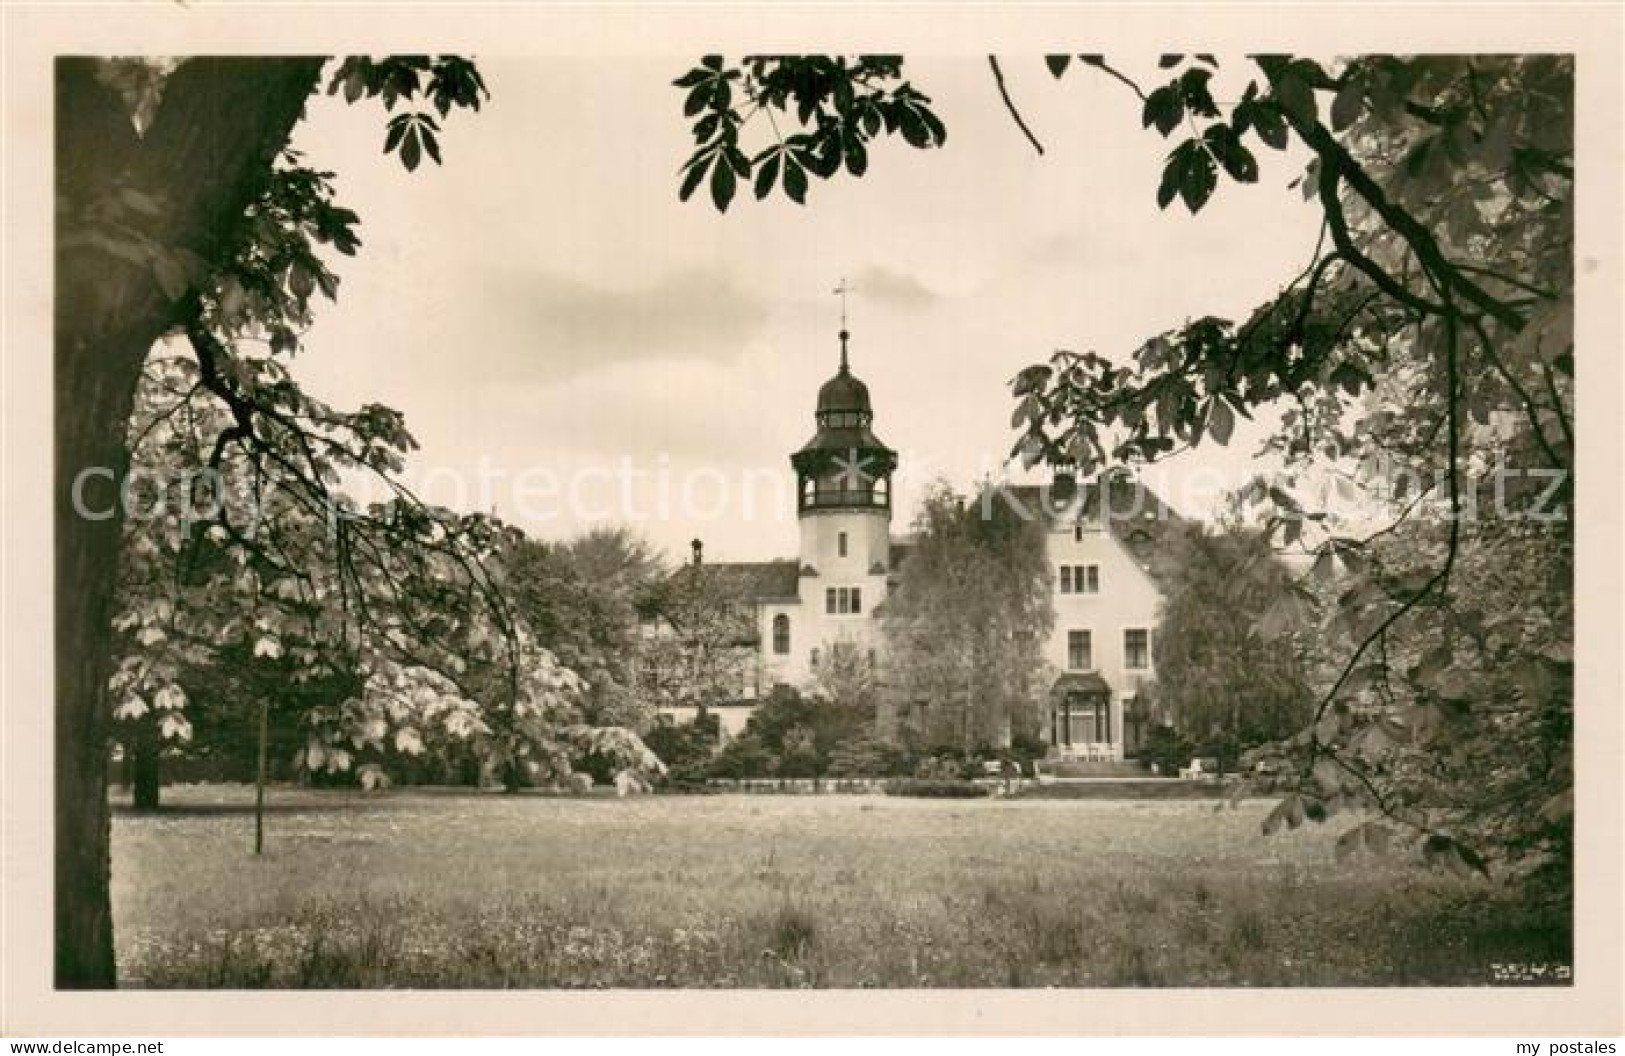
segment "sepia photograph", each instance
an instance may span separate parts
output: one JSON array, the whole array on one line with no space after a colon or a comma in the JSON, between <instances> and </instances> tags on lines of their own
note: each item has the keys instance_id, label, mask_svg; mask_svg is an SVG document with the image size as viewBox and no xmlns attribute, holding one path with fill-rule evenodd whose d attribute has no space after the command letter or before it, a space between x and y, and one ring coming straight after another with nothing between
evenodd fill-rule
<instances>
[{"instance_id":1,"label":"sepia photograph","mask_svg":"<svg viewBox=\"0 0 1625 1056\"><path fill-rule=\"evenodd\" d=\"M1577 908L1577 731L1601 731L1606 866L1618 882L1618 641L1577 681L1578 596L1595 589L1617 621L1618 555L1586 564L1577 511L1607 492L1604 549L1618 551L1618 392L1589 423L1580 378L1618 385L1617 351L1578 338L1577 279L1592 309L1618 315L1617 229L1601 261L1577 248L1577 201L1619 200L1617 124L1606 133L1607 168L1582 170L1578 78L1602 72L1559 47L1365 50L1325 34L1204 51L1111 46L1080 13L1051 48L944 44L892 54L672 41L574 50L517 34L497 48L406 35L427 53L174 45L39 54L51 241L40 249L50 426L6 457L36 465L47 500L41 568L39 745L49 828L27 842L49 881L26 911L50 937L29 968L49 991L1320 991L1573 992L1586 929L1619 921Z\"/></svg>"}]
</instances>

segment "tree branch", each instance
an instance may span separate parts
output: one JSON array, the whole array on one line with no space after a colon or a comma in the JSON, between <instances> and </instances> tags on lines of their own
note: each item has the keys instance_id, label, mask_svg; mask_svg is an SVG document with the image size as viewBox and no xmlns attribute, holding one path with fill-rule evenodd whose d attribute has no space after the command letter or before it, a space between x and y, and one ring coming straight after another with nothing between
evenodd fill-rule
<instances>
[{"instance_id":1,"label":"tree branch","mask_svg":"<svg viewBox=\"0 0 1625 1056\"><path fill-rule=\"evenodd\" d=\"M1348 239L1347 225L1335 193L1338 178L1342 178L1362 197L1392 230L1403 238L1427 270L1437 276L1439 282L1511 330L1518 333L1524 326L1523 316L1473 282L1446 257L1429 230L1414 217L1388 200L1384 190L1319 121L1307 121L1285 109L1281 110L1303 142L1318 155L1321 171L1322 200L1336 237L1341 229L1340 250ZM1359 260L1350 259L1391 294L1409 304L1428 303L1397 284L1362 254ZM1325 191L1329 185L1334 192L1329 198ZM1437 314L1437 305L1428 309ZM1377 280L1377 272L1385 276Z\"/></svg>"},{"instance_id":2,"label":"tree branch","mask_svg":"<svg viewBox=\"0 0 1625 1056\"><path fill-rule=\"evenodd\" d=\"M1319 196L1338 254L1370 279L1384 292L1403 304L1425 314L1436 315L1442 311L1442 307L1412 292L1357 247L1353 240L1339 194L1341 176L1339 167L1322 158L1318 178Z\"/></svg>"},{"instance_id":3,"label":"tree branch","mask_svg":"<svg viewBox=\"0 0 1625 1056\"><path fill-rule=\"evenodd\" d=\"M1548 393L1552 400L1553 410L1570 451L1574 450L1574 438L1571 421L1563 405L1563 400L1557 386L1554 372L1551 363L1541 360L1541 369Z\"/></svg>"},{"instance_id":4,"label":"tree branch","mask_svg":"<svg viewBox=\"0 0 1625 1056\"><path fill-rule=\"evenodd\" d=\"M1146 93L1139 87L1137 83L1110 65L1101 56L1080 56L1080 62L1099 69L1128 87L1143 103L1147 100Z\"/></svg>"},{"instance_id":5,"label":"tree branch","mask_svg":"<svg viewBox=\"0 0 1625 1056\"><path fill-rule=\"evenodd\" d=\"M1518 398L1523 406L1524 413L1537 444L1546 455L1553 468L1568 469L1567 465L1551 446L1539 421L1537 407L1531 395L1496 354L1492 341L1482 323L1476 318L1467 320L1478 336L1480 348L1488 362Z\"/></svg>"},{"instance_id":6,"label":"tree branch","mask_svg":"<svg viewBox=\"0 0 1625 1056\"><path fill-rule=\"evenodd\" d=\"M1003 73L996 57L989 54L988 61L996 82L1001 97L1006 108L1017 125L1040 156L1046 152L1043 146L1028 126L1009 95Z\"/></svg>"}]
</instances>

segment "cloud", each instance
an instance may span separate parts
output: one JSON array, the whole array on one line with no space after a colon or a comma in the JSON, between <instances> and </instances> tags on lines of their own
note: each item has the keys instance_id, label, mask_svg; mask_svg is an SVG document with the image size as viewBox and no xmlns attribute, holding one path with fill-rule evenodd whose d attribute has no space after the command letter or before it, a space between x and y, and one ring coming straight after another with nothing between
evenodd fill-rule
<instances>
[{"instance_id":1,"label":"cloud","mask_svg":"<svg viewBox=\"0 0 1625 1056\"><path fill-rule=\"evenodd\" d=\"M488 286L487 310L491 315L491 340L499 345L491 354L499 379L519 377L526 381L555 381L579 376L613 365L680 358L724 362L736 360L770 317L767 303L720 269L689 269L668 271L643 287L598 285L549 271L511 271Z\"/></svg>"},{"instance_id":2,"label":"cloud","mask_svg":"<svg viewBox=\"0 0 1625 1056\"><path fill-rule=\"evenodd\" d=\"M1088 242L1081 232L1064 230L1047 232L1024 246L1021 255L1025 262L1044 266L1075 265L1083 256Z\"/></svg>"},{"instance_id":3,"label":"cloud","mask_svg":"<svg viewBox=\"0 0 1625 1056\"><path fill-rule=\"evenodd\" d=\"M857 295L890 306L909 311L922 310L938 301L940 296L928 288L913 276L880 266L870 266L858 275L854 283Z\"/></svg>"}]
</instances>

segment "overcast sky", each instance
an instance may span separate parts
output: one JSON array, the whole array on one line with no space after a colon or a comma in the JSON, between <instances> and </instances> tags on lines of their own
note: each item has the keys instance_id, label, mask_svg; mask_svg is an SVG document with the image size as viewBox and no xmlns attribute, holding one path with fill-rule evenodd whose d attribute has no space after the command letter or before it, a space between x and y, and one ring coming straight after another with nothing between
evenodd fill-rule
<instances>
[{"instance_id":1,"label":"overcast sky","mask_svg":"<svg viewBox=\"0 0 1625 1056\"><path fill-rule=\"evenodd\" d=\"M379 154L386 118L379 106L315 102L295 141L315 165L338 172L339 199L362 214L362 254L339 261L340 303L323 305L296 368L313 393L343 405L374 399L402 410L422 446L409 470L435 499L487 506L543 537L565 537L598 515L630 522L675 557L698 535L716 560L762 559L794 553L796 535L788 455L812 434L815 391L838 365L839 279L849 278L852 369L871 387L878 434L902 457L895 531L906 529L918 485L943 475L962 487L1001 465L1013 441L1007 383L1018 369L1064 347L1124 358L1148 336L1199 315L1243 316L1304 266L1313 250L1318 214L1287 188L1302 161L1270 153L1257 186L1226 184L1198 218L1153 200L1167 143L1140 127L1138 101L1121 85L1085 70L1054 82L1040 60L1005 59L1011 90L1048 152L1039 158L1006 115L984 60L910 58L907 72L949 126L945 149L918 152L898 139L873 145L866 177L813 183L806 206L742 197L725 217L700 198L679 203L676 172L691 145L674 79L694 60L481 60L493 98L480 114L454 113L445 124L444 164L409 173ZM1258 435L1239 429L1228 450L1205 447L1145 476L1184 514L1211 512L1185 486L1194 470L1221 471L1235 484L1245 479ZM617 476L635 472L628 506ZM511 493L517 475L528 474L528 496ZM549 476L566 492L549 498Z\"/></svg>"}]
</instances>

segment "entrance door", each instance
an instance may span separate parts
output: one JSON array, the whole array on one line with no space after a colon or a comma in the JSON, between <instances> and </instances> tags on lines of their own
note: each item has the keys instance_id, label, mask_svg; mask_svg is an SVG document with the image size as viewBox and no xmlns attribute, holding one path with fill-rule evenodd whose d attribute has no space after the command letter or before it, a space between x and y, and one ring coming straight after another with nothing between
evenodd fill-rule
<instances>
[{"instance_id":1,"label":"entrance door","mask_svg":"<svg viewBox=\"0 0 1625 1056\"><path fill-rule=\"evenodd\" d=\"M1112 738L1109 698L1103 694L1074 691L1067 693L1057 715L1059 736L1059 743L1064 746L1094 743L1109 743Z\"/></svg>"}]
</instances>

